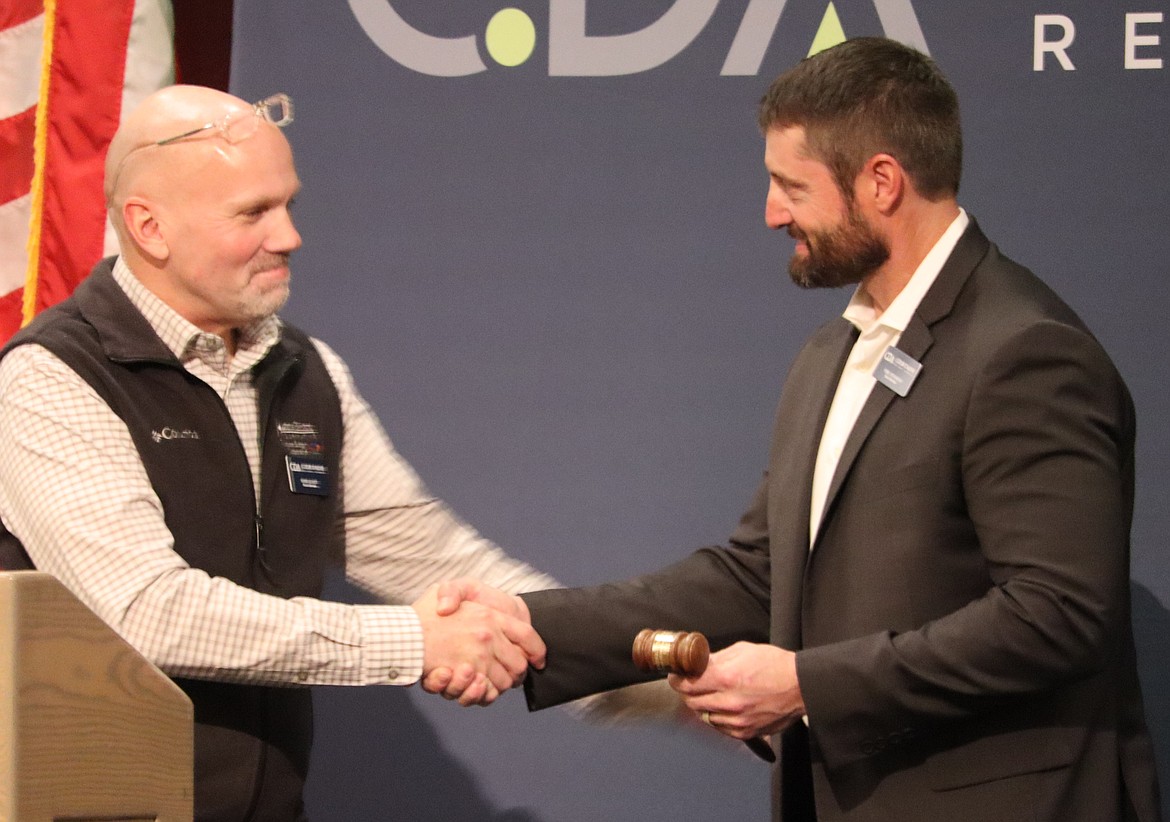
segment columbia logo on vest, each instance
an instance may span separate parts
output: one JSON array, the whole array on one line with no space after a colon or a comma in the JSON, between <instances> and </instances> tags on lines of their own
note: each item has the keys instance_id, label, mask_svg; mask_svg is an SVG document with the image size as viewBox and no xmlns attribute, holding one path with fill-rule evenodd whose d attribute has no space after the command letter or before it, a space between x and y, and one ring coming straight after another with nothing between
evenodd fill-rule
<instances>
[{"instance_id":1,"label":"columbia logo on vest","mask_svg":"<svg viewBox=\"0 0 1170 822\"><path fill-rule=\"evenodd\" d=\"M158 443L165 440L188 439L200 439L199 432L192 430L181 430L170 427L164 427L161 431L157 430L152 430L151 436L154 442Z\"/></svg>"}]
</instances>

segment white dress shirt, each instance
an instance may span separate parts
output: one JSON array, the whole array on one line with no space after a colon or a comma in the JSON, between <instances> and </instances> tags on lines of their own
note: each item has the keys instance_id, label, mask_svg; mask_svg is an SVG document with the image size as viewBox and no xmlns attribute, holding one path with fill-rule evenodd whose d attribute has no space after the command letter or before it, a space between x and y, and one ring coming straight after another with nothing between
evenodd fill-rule
<instances>
[{"instance_id":1,"label":"white dress shirt","mask_svg":"<svg viewBox=\"0 0 1170 822\"><path fill-rule=\"evenodd\" d=\"M886 310L879 315L862 286L857 288L842 316L856 327L859 333L842 372L821 437L814 472L809 526L810 548L814 545L822 518L829 488L843 449L875 382L873 373L888 346L896 346L912 317L969 223L969 216L962 210L920 263L909 281Z\"/></svg>"}]
</instances>

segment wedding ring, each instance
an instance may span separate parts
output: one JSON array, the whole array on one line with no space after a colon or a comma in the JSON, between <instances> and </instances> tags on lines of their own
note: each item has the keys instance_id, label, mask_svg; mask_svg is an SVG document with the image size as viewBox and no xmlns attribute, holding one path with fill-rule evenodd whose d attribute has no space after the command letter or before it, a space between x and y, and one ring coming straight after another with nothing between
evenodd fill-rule
<instances>
[{"instance_id":1,"label":"wedding ring","mask_svg":"<svg viewBox=\"0 0 1170 822\"><path fill-rule=\"evenodd\" d=\"M704 724L711 725L711 721L710 712L706 711L702 711L700 714L700 719Z\"/></svg>"}]
</instances>

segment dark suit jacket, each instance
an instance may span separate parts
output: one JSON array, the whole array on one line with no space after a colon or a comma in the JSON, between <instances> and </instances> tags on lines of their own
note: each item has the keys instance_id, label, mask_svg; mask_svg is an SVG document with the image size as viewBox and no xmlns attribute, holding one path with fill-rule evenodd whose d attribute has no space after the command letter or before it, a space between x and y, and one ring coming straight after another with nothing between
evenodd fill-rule
<instances>
[{"instance_id":1,"label":"dark suit jacket","mask_svg":"<svg viewBox=\"0 0 1170 822\"><path fill-rule=\"evenodd\" d=\"M958 822L1158 820L1156 773L1137 680L1129 613L1129 534L1133 493L1134 414L1128 390L1104 351L1073 312L1031 273L1003 257L972 221L897 346L923 367L905 399L878 383L863 408L834 475L817 540L810 553L808 533L812 470L824 420L856 331L842 318L822 326L799 353L782 390L766 477L728 547L705 549L669 569L631 581L592 588L525 595L536 627L548 645L548 668L530 676L525 688L533 709L639 679L628 658L633 637L641 627L704 631L718 648L743 639L797 650L797 669L809 720L777 738L774 817L789 822L817 819Z\"/></svg>"}]
</instances>

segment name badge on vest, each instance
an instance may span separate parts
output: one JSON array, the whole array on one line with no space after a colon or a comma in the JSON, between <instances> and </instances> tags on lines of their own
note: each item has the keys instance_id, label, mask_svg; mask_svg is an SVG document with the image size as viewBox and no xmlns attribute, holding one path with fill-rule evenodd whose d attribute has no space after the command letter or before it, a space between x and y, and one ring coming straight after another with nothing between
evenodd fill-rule
<instances>
[{"instance_id":1,"label":"name badge on vest","mask_svg":"<svg viewBox=\"0 0 1170 822\"><path fill-rule=\"evenodd\" d=\"M285 452L285 460L290 489L293 493L326 496L330 493L330 478L317 428L313 424L294 422L279 423L277 427L278 438Z\"/></svg>"},{"instance_id":2,"label":"name badge on vest","mask_svg":"<svg viewBox=\"0 0 1170 822\"><path fill-rule=\"evenodd\" d=\"M884 385L900 397L906 397L922 368L922 364L892 345L887 347L873 373L874 378L880 383Z\"/></svg>"}]
</instances>

